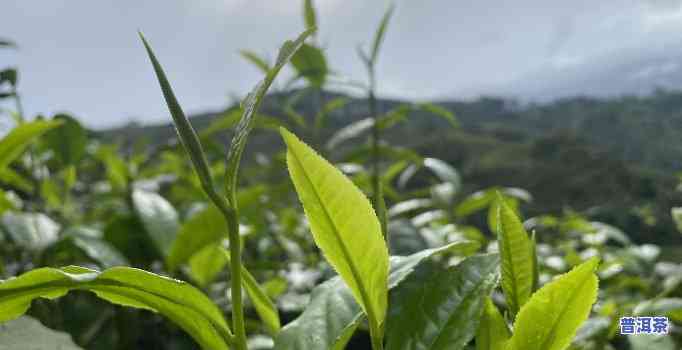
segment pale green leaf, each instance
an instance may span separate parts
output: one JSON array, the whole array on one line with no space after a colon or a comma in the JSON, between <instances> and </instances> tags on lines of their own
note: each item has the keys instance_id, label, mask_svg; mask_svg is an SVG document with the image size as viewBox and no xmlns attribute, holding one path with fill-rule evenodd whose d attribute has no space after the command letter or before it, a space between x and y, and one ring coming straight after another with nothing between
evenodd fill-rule
<instances>
[{"instance_id":1,"label":"pale green leaf","mask_svg":"<svg viewBox=\"0 0 682 350\"><path fill-rule=\"evenodd\" d=\"M537 291L521 309L516 318L514 325L514 332L508 344L507 350L563 350L569 346L578 329L588 317L593 304L596 300L598 288L598 281L595 271L599 262L598 258L593 258L577 266L567 273L560 276Z\"/></svg>"},{"instance_id":2,"label":"pale green leaf","mask_svg":"<svg viewBox=\"0 0 682 350\"><path fill-rule=\"evenodd\" d=\"M172 243L166 262L169 270L174 271L181 264L185 262L202 249L227 237L228 229L226 221L217 207L209 204L206 208L195 214L185 221L181 226L175 239Z\"/></svg>"},{"instance_id":3,"label":"pale green leaf","mask_svg":"<svg viewBox=\"0 0 682 350\"><path fill-rule=\"evenodd\" d=\"M533 248L530 240L519 218L503 197L499 193L491 212L496 219L494 231L497 235L501 259L502 277L501 283L510 312L514 316L528 299L532 292L534 282L533 255Z\"/></svg>"},{"instance_id":4,"label":"pale green leaf","mask_svg":"<svg viewBox=\"0 0 682 350\"><path fill-rule=\"evenodd\" d=\"M486 300L478 330L475 337L476 341L476 350L504 350L507 342L511 335L508 327L504 319L497 308L492 301L492 299L488 297Z\"/></svg>"},{"instance_id":5,"label":"pale green leaf","mask_svg":"<svg viewBox=\"0 0 682 350\"><path fill-rule=\"evenodd\" d=\"M34 299L39 298L55 299L62 296L72 290L83 290L93 292L102 298L116 304L158 312L168 318L186 331L205 349L228 349L226 339L232 338L229 328L219 309L203 294L195 288L181 281L171 279L133 268L117 267L101 272L80 267L72 266L60 269L50 268L42 268L30 271L15 278L8 279L0 283L0 323L19 317L27 311Z\"/></svg>"},{"instance_id":6,"label":"pale green leaf","mask_svg":"<svg viewBox=\"0 0 682 350\"><path fill-rule=\"evenodd\" d=\"M453 350L462 349L475 335L485 302L497 283L499 257L495 254L471 256L456 266L445 269L439 268L430 269L425 266L409 276L391 296L391 307L389 311L386 338L387 349L441 349Z\"/></svg>"},{"instance_id":7,"label":"pale green leaf","mask_svg":"<svg viewBox=\"0 0 682 350\"><path fill-rule=\"evenodd\" d=\"M0 140L0 170L4 170L12 162L21 155L28 145L39 136L51 129L60 125L61 121L53 121L37 120L30 122L21 124L12 129L11 131Z\"/></svg>"},{"instance_id":8,"label":"pale green leaf","mask_svg":"<svg viewBox=\"0 0 682 350\"><path fill-rule=\"evenodd\" d=\"M219 244L213 244L204 247L195 254L191 256L188 263L189 267L189 275L198 285L205 288L210 284L225 267L227 264L228 260Z\"/></svg>"},{"instance_id":9,"label":"pale green leaf","mask_svg":"<svg viewBox=\"0 0 682 350\"><path fill-rule=\"evenodd\" d=\"M677 228L678 232L682 233L682 207L675 207L671 208L671 215L675 224Z\"/></svg>"},{"instance_id":10,"label":"pale green leaf","mask_svg":"<svg viewBox=\"0 0 682 350\"><path fill-rule=\"evenodd\" d=\"M367 315L374 334L380 331L385 317L387 300L388 251L381 230L381 226L367 198L349 179L295 136L282 128L281 133L287 145L287 162L290 174L310 224L314 239L329 262L349 286L354 296Z\"/></svg>"}]
</instances>

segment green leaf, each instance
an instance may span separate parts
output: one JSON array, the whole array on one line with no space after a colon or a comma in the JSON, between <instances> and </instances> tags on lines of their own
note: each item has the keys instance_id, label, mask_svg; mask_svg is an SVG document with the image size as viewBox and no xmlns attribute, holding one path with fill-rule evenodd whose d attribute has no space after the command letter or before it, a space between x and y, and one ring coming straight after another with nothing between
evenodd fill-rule
<instances>
[{"instance_id":1,"label":"green leaf","mask_svg":"<svg viewBox=\"0 0 682 350\"><path fill-rule=\"evenodd\" d=\"M440 268L432 269L419 269L404 281L401 288L391 295L391 306L389 312L386 336L386 349L462 349L475 335L485 302L497 283L499 257L495 254L468 257L457 266L444 269Z\"/></svg>"},{"instance_id":2,"label":"green leaf","mask_svg":"<svg viewBox=\"0 0 682 350\"><path fill-rule=\"evenodd\" d=\"M15 244L26 249L36 251L40 251L57 241L60 227L57 223L45 215L40 213L5 212L2 216L1 223L4 230Z\"/></svg>"},{"instance_id":3,"label":"green leaf","mask_svg":"<svg viewBox=\"0 0 682 350\"><path fill-rule=\"evenodd\" d=\"M156 193L140 190L135 190L132 194L132 202L136 213L140 219L155 246L160 254L165 257L169 254L179 228L178 213L168 201Z\"/></svg>"},{"instance_id":4,"label":"green leaf","mask_svg":"<svg viewBox=\"0 0 682 350\"><path fill-rule=\"evenodd\" d=\"M0 350L34 349L47 350L81 350L81 348L75 344L68 333L58 332L44 326L38 321L29 317L20 317L16 319L0 325Z\"/></svg>"},{"instance_id":5,"label":"green leaf","mask_svg":"<svg viewBox=\"0 0 682 350\"><path fill-rule=\"evenodd\" d=\"M306 28L313 28L317 27L317 23L316 12L312 0L305 0L304 3L304 21Z\"/></svg>"},{"instance_id":6,"label":"green leaf","mask_svg":"<svg viewBox=\"0 0 682 350\"><path fill-rule=\"evenodd\" d=\"M531 295L533 287L533 248L530 240L519 218L503 197L499 194L493 206L492 211L496 224L494 231L497 235L500 254L501 255L502 279L501 283L509 309L512 315L516 315L519 309L524 305Z\"/></svg>"},{"instance_id":7,"label":"green leaf","mask_svg":"<svg viewBox=\"0 0 682 350\"><path fill-rule=\"evenodd\" d=\"M270 70L271 68L265 59L262 58L257 54L251 51L247 50L243 50L239 52L241 56L253 64L258 68L264 73L267 74Z\"/></svg>"},{"instance_id":8,"label":"green leaf","mask_svg":"<svg viewBox=\"0 0 682 350\"><path fill-rule=\"evenodd\" d=\"M275 336L281 328L278 310L276 306L264 290L250 272L243 266L241 267L242 279L242 284L257 313L263 322L266 329L270 335ZM219 244L214 244L206 247L190 258L191 277L198 281L201 286L207 286L225 266L230 264L230 256L228 251Z\"/></svg>"},{"instance_id":9,"label":"green leaf","mask_svg":"<svg viewBox=\"0 0 682 350\"><path fill-rule=\"evenodd\" d=\"M386 11L376 32L374 37L370 59L372 63L377 63L378 54L386 32L387 26L394 11L395 5L391 4Z\"/></svg>"},{"instance_id":10,"label":"green leaf","mask_svg":"<svg viewBox=\"0 0 682 350\"><path fill-rule=\"evenodd\" d=\"M85 131L78 121L72 117L64 114L58 114L52 120L63 121L60 126L49 131L44 136L48 147L54 152L55 157L63 166L70 165L76 165L84 155L87 141L87 136Z\"/></svg>"},{"instance_id":11,"label":"green leaf","mask_svg":"<svg viewBox=\"0 0 682 350\"><path fill-rule=\"evenodd\" d=\"M176 238L173 242L168 256L166 260L169 270L174 271L181 264L187 261L194 255L204 248L212 244L219 242L227 237L228 229L226 221L217 207L209 204L206 208L192 216L182 224Z\"/></svg>"},{"instance_id":12,"label":"green leaf","mask_svg":"<svg viewBox=\"0 0 682 350\"><path fill-rule=\"evenodd\" d=\"M256 114L267 91L280 71L289 61L292 57L303 44L307 37L313 33L315 29L308 29L302 33L293 41L286 41L281 47L275 64L269 71L266 76L247 96L242 103L241 106L244 112L240 121L236 128L234 136L231 141L227 160L226 179L226 192L231 205L236 207L236 190L239 164L245 147L248 135L254 126Z\"/></svg>"},{"instance_id":13,"label":"green leaf","mask_svg":"<svg viewBox=\"0 0 682 350\"><path fill-rule=\"evenodd\" d=\"M577 266L567 273L560 276L537 291L523 307L518 314L514 326L514 332L507 349L512 350L562 350L568 347L581 324L588 318L592 305L596 300L598 288L598 281L595 271L599 262L598 258L593 258Z\"/></svg>"},{"instance_id":14,"label":"green leaf","mask_svg":"<svg viewBox=\"0 0 682 350\"><path fill-rule=\"evenodd\" d=\"M227 264L228 260L226 257L220 244L213 244L207 246L200 250L189 259L189 273L191 278L200 286L204 288L208 286L214 280Z\"/></svg>"},{"instance_id":15,"label":"green leaf","mask_svg":"<svg viewBox=\"0 0 682 350\"><path fill-rule=\"evenodd\" d=\"M387 306L388 251L381 230L381 226L367 198L349 179L295 136L284 129L280 130L287 147L287 163L291 177L310 224L315 242L330 263L349 286L355 298L367 314L373 335L378 335L383 325Z\"/></svg>"},{"instance_id":16,"label":"green leaf","mask_svg":"<svg viewBox=\"0 0 682 350\"><path fill-rule=\"evenodd\" d=\"M51 129L57 127L61 123L58 121L53 121L37 120L35 121L21 124L14 128L0 140L0 170L4 170L12 162L21 155L28 145L39 136Z\"/></svg>"},{"instance_id":17,"label":"green leaf","mask_svg":"<svg viewBox=\"0 0 682 350\"><path fill-rule=\"evenodd\" d=\"M104 268L129 265L127 259L115 248L109 243L102 239L103 235L100 231L87 227L77 226L66 229L62 234L62 241L71 244L81 250L84 254Z\"/></svg>"},{"instance_id":18,"label":"green leaf","mask_svg":"<svg viewBox=\"0 0 682 350\"><path fill-rule=\"evenodd\" d=\"M210 196L215 195L212 178L203 148L196 133L182 109L175 96L171 86L161 66L151 48L141 32L138 33L144 45L152 64L163 94L172 117L176 131L184 148L189 155L204 190Z\"/></svg>"},{"instance_id":19,"label":"green leaf","mask_svg":"<svg viewBox=\"0 0 682 350\"><path fill-rule=\"evenodd\" d=\"M447 163L441 160L434 158L425 158L423 162L423 166L428 169L432 171L440 180L452 184L454 192L458 192L461 186L461 177L458 171Z\"/></svg>"},{"instance_id":20,"label":"green leaf","mask_svg":"<svg viewBox=\"0 0 682 350\"><path fill-rule=\"evenodd\" d=\"M328 69L325 55L321 49L312 45L304 43L291 59L291 63L299 75L306 79L312 86L319 88L323 86L326 80L328 73Z\"/></svg>"},{"instance_id":21,"label":"green leaf","mask_svg":"<svg viewBox=\"0 0 682 350\"><path fill-rule=\"evenodd\" d=\"M363 319L363 313L348 287L338 275L313 289L310 302L302 314L296 319L284 327L275 340L275 350L296 350L300 349L315 350L343 349L357 327ZM469 242L454 242L448 245L434 249L424 250L409 256L394 256L390 258L389 289L399 287L402 281L413 272L415 267L431 256L453 249Z\"/></svg>"},{"instance_id":22,"label":"green leaf","mask_svg":"<svg viewBox=\"0 0 682 350\"><path fill-rule=\"evenodd\" d=\"M476 350L504 350L507 342L511 335L506 323L504 319L490 297L486 298L484 309L481 318L480 324L476 333Z\"/></svg>"},{"instance_id":23,"label":"green leaf","mask_svg":"<svg viewBox=\"0 0 682 350\"><path fill-rule=\"evenodd\" d=\"M72 290L82 290L94 292L97 296L115 304L144 309L160 313L178 325L193 337L204 349L228 349L225 339L231 339L232 335L220 310L203 294L199 290L184 282L157 275L138 269L123 267L115 267L102 272L75 266L60 269L52 268L42 268L33 270L0 283L0 323L19 317L27 311L33 299L40 298L54 299L64 295Z\"/></svg>"}]
</instances>

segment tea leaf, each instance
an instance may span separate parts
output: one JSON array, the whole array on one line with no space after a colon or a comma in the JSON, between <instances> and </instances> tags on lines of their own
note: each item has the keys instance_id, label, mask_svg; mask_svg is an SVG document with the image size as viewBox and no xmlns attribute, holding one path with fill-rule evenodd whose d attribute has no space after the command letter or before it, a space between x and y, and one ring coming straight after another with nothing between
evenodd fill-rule
<instances>
[{"instance_id":1,"label":"tea leaf","mask_svg":"<svg viewBox=\"0 0 682 350\"><path fill-rule=\"evenodd\" d=\"M87 136L85 131L78 121L72 117L64 114L58 114L52 119L62 121L60 126L47 132L44 137L48 146L54 153L56 159L63 165L74 165L78 163L85 153L85 149L87 141Z\"/></svg>"},{"instance_id":2,"label":"tea leaf","mask_svg":"<svg viewBox=\"0 0 682 350\"><path fill-rule=\"evenodd\" d=\"M302 33L293 41L286 41L281 47L275 64L268 72L266 76L247 96L244 100L241 105L243 112L242 118L236 128L234 136L231 141L227 160L226 181L226 191L230 204L236 208L236 189L239 164L243 152L245 147L248 135L254 126L255 121L255 117L264 96L281 69L287 64L292 57L303 44L307 37L311 35L315 29L311 28Z\"/></svg>"},{"instance_id":3,"label":"tea leaf","mask_svg":"<svg viewBox=\"0 0 682 350\"><path fill-rule=\"evenodd\" d=\"M177 134L180 139L181 143L190 157L204 190L210 196L215 193L212 178L203 148L195 131L183 111L174 94L171 86L161 66L147 41L141 32L138 33L144 45L152 64L163 94L172 117Z\"/></svg>"},{"instance_id":4,"label":"tea leaf","mask_svg":"<svg viewBox=\"0 0 682 350\"><path fill-rule=\"evenodd\" d=\"M81 348L75 344L68 333L55 331L44 326L38 321L32 318L24 316L0 325L0 350L27 349L58 350L81 350Z\"/></svg>"},{"instance_id":5,"label":"tea leaf","mask_svg":"<svg viewBox=\"0 0 682 350\"><path fill-rule=\"evenodd\" d=\"M39 136L51 129L60 125L62 121L53 121L38 120L25 123L19 125L14 128L0 140L0 170L5 170L6 167L22 154L29 144Z\"/></svg>"},{"instance_id":6,"label":"tea leaf","mask_svg":"<svg viewBox=\"0 0 682 350\"><path fill-rule=\"evenodd\" d=\"M370 59L372 63L376 63L381 44L382 44L388 24L395 8L394 4L391 4L386 11L376 32L374 37Z\"/></svg>"},{"instance_id":7,"label":"tea leaf","mask_svg":"<svg viewBox=\"0 0 682 350\"><path fill-rule=\"evenodd\" d=\"M357 327L363 319L362 309L354 299L352 293L341 277L336 276L313 289L310 302L302 314L296 319L285 326L275 340L275 350L292 350L305 349L316 350L343 349ZM460 241L452 243L442 247L426 250L407 256L391 256L390 261L390 268L388 288L392 289L400 286L401 282L413 272L415 267L426 259L438 254L451 250L468 243Z\"/></svg>"},{"instance_id":8,"label":"tea leaf","mask_svg":"<svg viewBox=\"0 0 682 350\"><path fill-rule=\"evenodd\" d=\"M494 203L492 210L495 226L494 231L497 235L502 264L502 279L501 283L511 314L515 315L526 302L532 293L534 272L533 265L532 244L519 218L500 193Z\"/></svg>"},{"instance_id":9,"label":"tea leaf","mask_svg":"<svg viewBox=\"0 0 682 350\"><path fill-rule=\"evenodd\" d=\"M168 201L156 193L140 190L135 190L132 194L132 202L136 213L142 222L152 242L153 242L161 256L165 257L169 255L171 247L179 229L178 213Z\"/></svg>"},{"instance_id":10,"label":"tea leaf","mask_svg":"<svg viewBox=\"0 0 682 350\"><path fill-rule=\"evenodd\" d=\"M485 302L485 304L479 327L476 333L476 350L504 350L507 342L511 335L506 323L496 306L493 304L492 299L488 297Z\"/></svg>"},{"instance_id":11,"label":"tea leaf","mask_svg":"<svg viewBox=\"0 0 682 350\"><path fill-rule=\"evenodd\" d=\"M290 174L310 224L315 242L330 263L349 286L355 298L367 314L373 334L380 331L384 321L387 305L388 252L381 230L381 226L367 198L349 179L295 136L284 129L280 130L287 147L287 162Z\"/></svg>"},{"instance_id":12,"label":"tea leaf","mask_svg":"<svg viewBox=\"0 0 682 350\"><path fill-rule=\"evenodd\" d=\"M70 266L61 269L51 268L39 268L0 283L0 322L7 321L18 317L27 311L32 301L38 298L54 299L62 296L72 290L80 290L91 291L99 297L115 304L158 312L171 320L192 336L205 349L228 349L225 339L231 339L232 335L220 310L203 294L192 286L180 281L156 275L146 271L125 267L115 267L102 272L75 266Z\"/></svg>"},{"instance_id":13,"label":"tea leaf","mask_svg":"<svg viewBox=\"0 0 682 350\"><path fill-rule=\"evenodd\" d=\"M243 50L239 52L241 56L253 64L260 69L263 73L267 74L270 70L271 68L264 58L262 58L255 53L251 51L245 50Z\"/></svg>"},{"instance_id":14,"label":"tea leaf","mask_svg":"<svg viewBox=\"0 0 682 350\"><path fill-rule=\"evenodd\" d=\"M169 254L166 258L166 263L170 271L174 271L181 264L187 261L194 255L207 246L218 242L227 237L228 229L226 221L217 207L213 205L209 205L204 209L188 219L181 225L177 235L172 243Z\"/></svg>"},{"instance_id":15,"label":"tea leaf","mask_svg":"<svg viewBox=\"0 0 682 350\"><path fill-rule=\"evenodd\" d=\"M537 291L523 307L518 314L514 326L514 333L509 342L508 350L562 350L568 347L581 324L586 320L597 297L598 280L595 271L599 262L598 258L593 258L574 268L567 273L560 276Z\"/></svg>"},{"instance_id":16,"label":"tea leaf","mask_svg":"<svg viewBox=\"0 0 682 350\"><path fill-rule=\"evenodd\" d=\"M32 251L41 251L57 241L60 225L44 214L38 213L5 212L2 216L0 223L2 227L9 237L16 245Z\"/></svg>"},{"instance_id":17,"label":"tea leaf","mask_svg":"<svg viewBox=\"0 0 682 350\"><path fill-rule=\"evenodd\" d=\"M495 254L469 257L456 266L445 269L419 269L405 280L400 289L391 295L391 306L389 310L386 339L388 349L462 349L475 335L484 303L497 283L499 257Z\"/></svg>"},{"instance_id":18,"label":"tea leaf","mask_svg":"<svg viewBox=\"0 0 682 350\"><path fill-rule=\"evenodd\" d=\"M317 23L316 12L312 0L305 0L304 3L304 20L306 28L310 28L317 27Z\"/></svg>"},{"instance_id":19,"label":"tea leaf","mask_svg":"<svg viewBox=\"0 0 682 350\"><path fill-rule=\"evenodd\" d=\"M291 59L292 64L300 76L304 78L314 87L319 88L324 85L328 72L327 62L324 54L320 48L304 43L294 55Z\"/></svg>"},{"instance_id":20,"label":"tea leaf","mask_svg":"<svg viewBox=\"0 0 682 350\"><path fill-rule=\"evenodd\" d=\"M242 279L242 284L256 311L263 322L268 333L273 336L277 334L281 328L278 310L276 306L257 281L249 271L243 265L241 269ZM219 244L214 244L205 247L196 254L192 256L190 260L191 276L202 286L207 286L224 267L230 264L230 256L228 251Z\"/></svg>"}]
</instances>

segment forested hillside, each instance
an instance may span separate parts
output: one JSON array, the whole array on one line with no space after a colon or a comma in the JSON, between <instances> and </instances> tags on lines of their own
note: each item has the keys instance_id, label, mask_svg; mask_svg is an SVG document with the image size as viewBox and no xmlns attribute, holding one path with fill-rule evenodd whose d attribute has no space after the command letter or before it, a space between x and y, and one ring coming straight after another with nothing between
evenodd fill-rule
<instances>
[{"instance_id":1,"label":"forested hillside","mask_svg":"<svg viewBox=\"0 0 682 350\"><path fill-rule=\"evenodd\" d=\"M585 212L616 225L630 228L628 233L637 240L665 243L681 242L668 215L657 215L682 202L682 193L673 191L678 182L677 174L682 168L682 93L661 90L649 96L606 99L579 97L542 104L525 104L500 98L483 98L473 101L441 101L436 104L456 115L459 126L454 129L448 121L437 117L424 108L406 108L404 101L378 100L380 112L398 114L403 120L384 134L388 141L425 155L445 160L457 166L461 171L467 191L498 185L521 187L530 191L536 199L527 207L532 214L570 210ZM255 133L249 144L250 154L274 152L284 147L274 131L273 125L290 123L294 117L312 119L318 112L318 105L333 104L338 106L325 117L326 126L317 140L327 140L341 129L359 122L368 115L367 100L327 91L319 97L304 90L292 92L271 94L264 102L263 114L270 117L261 130ZM95 133L104 140L122 142L132 149L143 140L158 147L177 142L172 124L146 126L131 124L121 128L99 131ZM225 129L234 123L236 106L225 111L196 115L190 118L198 130L209 130L218 146L224 145L231 136ZM367 129L358 128L357 134L360 138ZM347 162L353 155L347 154Z\"/></svg>"}]
</instances>

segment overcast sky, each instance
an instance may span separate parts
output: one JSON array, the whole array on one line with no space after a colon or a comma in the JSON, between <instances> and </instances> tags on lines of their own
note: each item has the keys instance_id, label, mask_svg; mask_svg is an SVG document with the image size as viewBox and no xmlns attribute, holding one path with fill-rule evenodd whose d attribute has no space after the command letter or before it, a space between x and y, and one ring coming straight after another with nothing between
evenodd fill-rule
<instances>
[{"instance_id":1,"label":"overcast sky","mask_svg":"<svg viewBox=\"0 0 682 350\"><path fill-rule=\"evenodd\" d=\"M294 37L303 29L300 0L158 0L150 1L2 0L0 7L0 36L15 40L21 48L15 52L0 50L0 68L16 64L20 70L20 87L28 114L71 112L88 126L98 128L123 124L133 119L148 123L170 120L150 65L135 33L140 28L150 41L166 71L185 110L189 113L224 108L232 96L244 94L260 79L260 73L238 55L239 49L249 49L273 58L282 40ZM581 85L562 90L560 77L574 79L574 72L588 72L591 77L609 66L612 58L620 62L639 62L633 80L678 69L678 63L673 60L647 67L652 51L659 57L682 46L682 8L679 0L582 0L560 1L523 0L400 0L381 55L378 72L380 95L415 99L469 98L484 94L520 95L531 99L533 94L554 89L558 95L580 93ZM333 69L355 79L364 79L364 70L354 51L357 44L369 42L386 6L382 0L317 0L321 42L326 49Z\"/></svg>"}]
</instances>

